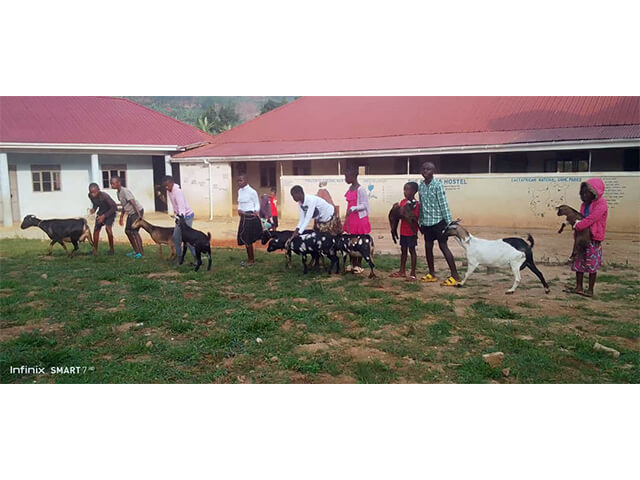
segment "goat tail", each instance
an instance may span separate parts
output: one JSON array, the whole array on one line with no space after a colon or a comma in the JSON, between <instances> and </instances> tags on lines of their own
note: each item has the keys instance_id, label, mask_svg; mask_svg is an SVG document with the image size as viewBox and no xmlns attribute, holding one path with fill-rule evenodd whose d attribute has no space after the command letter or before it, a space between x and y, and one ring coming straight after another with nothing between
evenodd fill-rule
<instances>
[{"instance_id":1,"label":"goat tail","mask_svg":"<svg viewBox=\"0 0 640 480\"><path fill-rule=\"evenodd\" d=\"M527 241L530 245L531 248L535 247L534 246L534 239L530 233L528 233L527 236Z\"/></svg>"}]
</instances>

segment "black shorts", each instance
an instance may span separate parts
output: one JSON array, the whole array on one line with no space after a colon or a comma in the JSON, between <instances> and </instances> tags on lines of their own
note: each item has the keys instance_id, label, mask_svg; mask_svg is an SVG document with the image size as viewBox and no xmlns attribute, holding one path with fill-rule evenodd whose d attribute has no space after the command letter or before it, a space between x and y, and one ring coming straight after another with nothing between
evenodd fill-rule
<instances>
[{"instance_id":1,"label":"black shorts","mask_svg":"<svg viewBox=\"0 0 640 480\"><path fill-rule=\"evenodd\" d=\"M138 220L138 215L134 213L135 214L127 215L127 218L125 228L125 232L136 232L140 229L138 228L132 228L132 224L137 218ZM141 216L145 215L144 214L144 210L142 208L140 211Z\"/></svg>"},{"instance_id":2,"label":"black shorts","mask_svg":"<svg viewBox=\"0 0 640 480\"><path fill-rule=\"evenodd\" d=\"M400 235L400 243L401 247L411 248L415 248L417 245L417 235L408 236L402 235Z\"/></svg>"},{"instance_id":3,"label":"black shorts","mask_svg":"<svg viewBox=\"0 0 640 480\"><path fill-rule=\"evenodd\" d=\"M103 223L98 223L97 220L94 227L94 231L100 231L103 226L112 227L115 220L116 214L113 215L105 218ZM100 216L99 214L96 218Z\"/></svg>"},{"instance_id":4,"label":"black shorts","mask_svg":"<svg viewBox=\"0 0 640 480\"><path fill-rule=\"evenodd\" d=\"M278 216L273 216L272 219L272 228L274 228L274 229L278 227Z\"/></svg>"},{"instance_id":5,"label":"black shorts","mask_svg":"<svg viewBox=\"0 0 640 480\"><path fill-rule=\"evenodd\" d=\"M447 243L448 237L444 234L444 230L447 224L446 220L441 220L440 222L434 225L430 226L420 226L420 230L424 236L426 242L431 242L436 241Z\"/></svg>"}]
</instances>

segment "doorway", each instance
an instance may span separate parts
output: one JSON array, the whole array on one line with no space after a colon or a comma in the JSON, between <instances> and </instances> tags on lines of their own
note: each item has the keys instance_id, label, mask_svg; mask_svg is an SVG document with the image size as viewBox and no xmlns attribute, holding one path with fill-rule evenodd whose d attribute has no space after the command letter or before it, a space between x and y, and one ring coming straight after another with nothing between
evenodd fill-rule
<instances>
[{"instance_id":1,"label":"doorway","mask_svg":"<svg viewBox=\"0 0 640 480\"><path fill-rule=\"evenodd\" d=\"M10 192L12 218L14 223L20 221L19 199L17 185L17 173L15 165L8 165L9 174Z\"/></svg>"},{"instance_id":2,"label":"doorway","mask_svg":"<svg viewBox=\"0 0 640 480\"><path fill-rule=\"evenodd\" d=\"M152 156L153 174L154 194L155 212L168 212L167 196L162 184L165 174L165 160L163 156Z\"/></svg>"}]
</instances>

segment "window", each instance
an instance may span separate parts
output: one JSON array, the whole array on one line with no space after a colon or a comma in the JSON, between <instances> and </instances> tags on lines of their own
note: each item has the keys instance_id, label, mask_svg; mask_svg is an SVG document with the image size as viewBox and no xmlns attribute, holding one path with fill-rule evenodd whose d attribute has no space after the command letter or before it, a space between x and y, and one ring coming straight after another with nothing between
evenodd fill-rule
<instances>
[{"instance_id":1,"label":"window","mask_svg":"<svg viewBox=\"0 0 640 480\"><path fill-rule=\"evenodd\" d=\"M106 165L102 167L102 178L103 188L110 188L110 179L115 176L120 177L122 186L127 187L126 176L126 165Z\"/></svg>"},{"instance_id":2,"label":"window","mask_svg":"<svg viewBox=\"0 0 640 480\"><path fill-rule=\"evenodd\" d=\"M307 160L298 160L293 162L293 175L311 175L311 161Z\"/></svg>"},{"instance_id":3,"label":"window","mask_svg":"<svg viewBox=\"0 0 640 480\"><path fill-rule=\"evenodd\" d=\"M276 166L274 162L260 162L260 187L272 187L276 186Z\"/></svg>"},{"instance_id":4,"label":"window","mask_svg":"<svg viewBox=\"0 0 640 480\"><path fill-rule=\"evenodd\" d=\"M31 165L32 177L32 186L34 192L45 192L60 191L61 189L60 165Z\"/></svg>"},{"instance_id":5,"label":"window","mask_svg":"<svg viewBox=\"0 0 640 480\"><path fill-rule=\"evenodd\" d=\"M545 163L545 171L550 172L562 173L577 172L585 172L589 170L588 160L563 159L561 160L547 160Z\"/></svg>"}]
</instances>

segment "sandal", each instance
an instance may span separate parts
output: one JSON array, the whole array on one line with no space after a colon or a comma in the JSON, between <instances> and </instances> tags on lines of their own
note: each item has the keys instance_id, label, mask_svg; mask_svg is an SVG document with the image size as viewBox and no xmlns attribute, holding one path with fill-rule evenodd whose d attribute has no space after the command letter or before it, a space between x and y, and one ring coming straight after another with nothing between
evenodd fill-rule
<instances>
[{"instance_id":1,"label":"sandal","mask_svg":"<svg viewBox=\"0 0 640 480\"><path fill-rule=\"evenodd\" d=\"M413 282L417 281L417 277L413 275L410 275L406 277L406 281L409 282Z\"/></svg>"},{"instance_id":2,"label":"sandal","mask_svg":"<svg viewBox=\"0 0 640 480\"><path fill-rule=\"evenodd\" d=\"M353 273L356 274L360 274L365 270L362 268L357 266L353 268Z\"/></svg>"},{"instance_id":3,"label":"sandal","mask_svg":"<svg viewBox=\"0 0 640 480\"><path fill-rule=\"evenodd\" d=\"M389 275L390 278L405 278L407 274L399 272L395 272Z\"/></svg>"},{"instance_id":4,"label":"sandal","mask_svg":"<svg viewBox=\"0 0 640 480\"><path fill-rule=\"evenodd\" d=\"M451 276L447 278L447 280L441 283L441 286L446 286L455 287L459 285L459 282L456 280Z\"/></svg>"},{"instance_id":5,"label":"sandal","mask_svg":"<svg viewBox=\"0 0 640 480\"><path fill-rule=\"evenodd\" d=\"M421 281L429 283L432 283L437 281L437 278L429 273L427 274L421 278Z\"/></svg>"}]
</instances>

